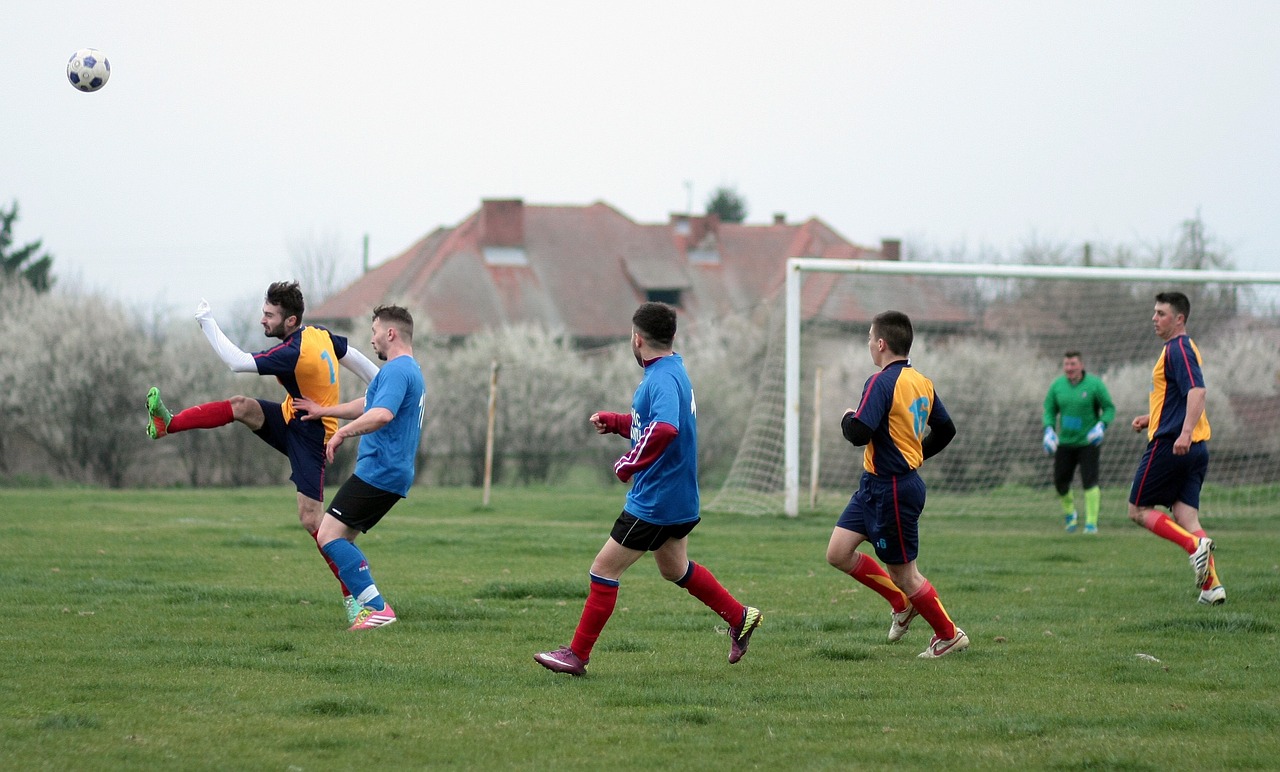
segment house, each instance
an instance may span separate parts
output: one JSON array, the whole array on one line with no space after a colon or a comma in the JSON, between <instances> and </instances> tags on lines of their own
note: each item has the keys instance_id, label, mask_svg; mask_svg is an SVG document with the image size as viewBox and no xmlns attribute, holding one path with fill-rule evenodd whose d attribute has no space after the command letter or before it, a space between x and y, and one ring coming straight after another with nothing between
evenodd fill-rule
<instances>
[{"instance_id":1,"label":"house","mask_svg":"<svg viewBox=\"0 0 1280 772\"><path fill-rule=\"evenodd\" d=\"M662 224L639 224L603 201L584 206L527 204L520 199L485 199L478 210L457 225L438 228L405 251L372 270L309 312L309 320L347 331L364 327L372 308L383 303L400 303L428 322L432 335L457 342L483 329L512 324L532 324L564 332L584 348L629 337L631 310L646 300L667 302L694 318L733 314L760 315L782 294L788 257L808 257L899 260L900 243L886 239L877 251L855 245L817 218L790 224L779 214L767 225L724 223L714 216L674 215ZM925 325L968 325L971 317L944 297L934 283L920 282L909 292L883 277L859 277L859 292L836 292L853 276L813 273L803 284L804 319L862 325L885 308L901 309Z\"/></svg>"}]
</instances>

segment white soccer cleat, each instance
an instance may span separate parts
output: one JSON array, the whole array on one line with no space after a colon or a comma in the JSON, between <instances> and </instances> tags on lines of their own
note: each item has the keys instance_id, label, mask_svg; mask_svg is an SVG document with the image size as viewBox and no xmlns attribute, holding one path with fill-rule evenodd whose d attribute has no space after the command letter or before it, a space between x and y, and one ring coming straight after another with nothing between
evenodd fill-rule
<instances>
[{"instance_id":1,"label":"white soccer cleat","mask_svg":"<svg viewBox=\"0 0 1280 772\"><path fill-rule=\"evenodd\" d=\"M1209 576L1210 560L1215 547L1213 540L1208 537L1201 537L1196 549L1188 558L1196 574L1196 579L1195 583L1197 588L1203 587Z\"/></svg>"},{"instance_id":2,"label":"white soccer cleat","mask_svg":"<svg viewBox=\"0 0 1280 772\"><path fill-rule=\"evenodd\" d=\"M892 621L888 636L888 642L897 642L907 633L912 620L918 616L918 612L914 606L910 606L904 612L895 612L891 614Z\"/></svg>"},{"instance_id":3,"label":"white soccer cleat","mask_svg":"<svg viewBox=\"0 0 1280 772\"><path fill-rule=\"evenodd\" d=\"M932 638L928 647L917 657L927 659L940 658L949 654L967 649L969 645L969 639L963 630L957 627L955 636L948 640L942 640L935 634Z\"/></svg>"},{"instance_id":4,"label":"white soccer cleat","mask_svg":"<svg viewBox=\"0 0 1280 772\"><path fill-rule=\"evenodd\" d=\"M1206 605L1221 605L1225 603L1226 599L1225 587L1220 584L1207 590L1202 590L1199 595L1198 603Z\"/></svg>"}]
</instances>

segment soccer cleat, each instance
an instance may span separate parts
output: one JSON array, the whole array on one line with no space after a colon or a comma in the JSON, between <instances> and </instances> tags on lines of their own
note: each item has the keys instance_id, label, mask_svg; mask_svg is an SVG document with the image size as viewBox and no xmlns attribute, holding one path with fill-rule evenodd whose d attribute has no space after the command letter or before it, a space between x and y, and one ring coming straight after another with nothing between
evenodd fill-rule
<instances>
[{"instance_id":1,"label":"soccer cleat","mask_svg":"<svg viewBox=\"0 0 1280 772\"><path fill-rule=\"evenodd\" d=\"M739 661L746 653L751 636L755 630L762 622L763 617L758 608L745 606L742 622L738 628L729 628L729 634L731 646L728 662L733 664Z\"/></svg>"},{"instance_id":2,"label":"soccer cleat","mask_svg":"<svg viewBox=\"0 0 1280 772\"><path fill-rule=\"evenodd\" d=\"M1083 533L1087 535L1098 535L1098 528L1096 524L1086 524L1084 528Z\"/></svg>"},{"instance_id":3,"label":"soccer cleat","mask_svg":"<svg viewBox=\"0 0 1280 772\"><path fill-rule=\"evenodd\" d=\"M535 662L550 670L560 673L565 673L576 676L580 676L586 673L588 661L580 658L567 646L563 646L554 651L537 653L533 656Z\"/></svg>"},{"instance_id":4,"label":"soccer cleat","mask_svg":"<svg viewBox=\"0 0 1280 772\"><path fill-rule=\"evenodd\" d=\"M390 605L384 603L384 610L375 610L366 606L362 606L357 613L355 620L349 627L349 631L373 629L392 624L397 621L397 617Z\"/></svg>"},{"instance_id":5,"label":"soccer cleat","mask_svg":"<svg viewBox=\"0 0 1280 772\"><path fill-rule=\"evenodd\" d=\"M347 620L349 625L354 625L361 609L361 606L352 595L346 595L343 599Z\"/></svg>"},{"instance_id":6,"label":"soccer cleat","mask_svg":"<svg viewBox=\"0 0 1280 772\"><path fill-rule=\"evenodd\" d=\"M957 627L955 637L943 641L936 633L932 638L928 647L917 657L927 659L939 658L954 652L962 651L968 648L969 640L964 631Z\"/></svg>"},{"instance_id":7,"label":"soccer cleat","mask_svg":"<svg viewBox=\"0 0 1280 772\"><path fill-rule=\"evenodd\" d=\"M918 616L918 612L914 606L910 606L902 612L895 612L891 614L892 621L888 636L888 642L898 642L907 632L912 620Z\"/></svg>"},{"instance_id":8,"label":"soccer cleat","mask_svg":"<svg viewBox=\"0 0 1280 772\"><path fill-rule=\"evenodd\" d=\"M1205 605L1221 605L1225 603L1226 599L1225 587L1220 584L1206 590L1202 590L1199 596L1198 603Z\"/></svg>"},{"instance_id":9,"label":"soccer cleat","mask_svg":"<svg viewBox=\"0 0 1280 772\"><path fill-rule=\"evenodd\" d=\"M152 387L147 394L146 403L149 416L147 431L150 438L154 440L167 435L168 431L168 426L172 419L172 414L165 406L161 400L158 388Z\"/></svg>"},{"instance_id":10,"label":"soccer cleat","mask_svg":"<svg viewBox=\"0 0 1280 772\"><path fill-rule=\"evenodd\" d=\"M1196 573L1196 588L1204 587L1209 575L1211 555L1215 548L1213 540L1208 537L1201 537L1198 542L1196 550L1190 555L1189 560Z\"/></svg>"},{"instance_id":11,"label":"soccer cleat","mask_svg":"<svg viewBox=\"0 0 1280 772\"><path fill-rule=\"evenodd\" d=\"M1073 511L1070 513L1065 515L1064 518L1065 531L1068 533L1073 533L1077 530L1078 520L1077 512Z\"/></svg>"}]
</instances>

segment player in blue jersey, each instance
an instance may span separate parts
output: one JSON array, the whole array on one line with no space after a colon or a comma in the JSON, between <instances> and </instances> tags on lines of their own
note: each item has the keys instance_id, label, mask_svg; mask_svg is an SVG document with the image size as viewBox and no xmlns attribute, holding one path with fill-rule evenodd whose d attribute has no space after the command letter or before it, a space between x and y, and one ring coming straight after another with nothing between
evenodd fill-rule
<instances>
[{"instance_id":1,"label":"player in blue jersey","mask_svg":"<svg viewBox=\"0 0 1280 772\"><path fill-rule=\"evenodd\" d=\"M913 340L913 329L909 318L901 312L887 311L876 316L869 329L868 346L872 360L880 370L867 379L858 408L846 410L841 424L843 436L856 446L865 446L861 482L834 527L827 549L827 562L883 596L893 608L888 640L895 643L904 636L916 615L924 617L935 633L920 658L937 658L969 647L969 638L949 617L930 581L917 570L918 523L925 501L926 487L916 470L927 459L939 452L953 439L957 431L930 380L912 367L908 358ZM868 540L885 568L856 548Z\"/></svg>"},{"instance_id":2,"label":"player in blue jersey","mask_svg":"<svg viewBox=\"0 0 1280 772\"><path fill-rule=\"evenodd\" d=\"M318 540L323 552L338 568L342 580L356 598L361 607L349 630L373 629L396 622L396 615L375 584L365 556L355 544L356 537L376 525L397 501L405 497L412 485L425 408L425 387L421 370L412 353L413 318L407 310L398 306L380 306L373 311L371 344L384 365L370 383L364 397L334 406L323 406L306 399L298 399L296 407L305 414L303 420L312 421L332 417L352 420L333 433L324 450L330 463L346 438L361 436L355 471L333 498L319 527Z\"/></svg>"},{"instance_id":3,"label":"player in blue jersey","mask_svg":"<svg viewBox=\"0 0 1280 772\"><path fill-rule=\"evenodd\" d=\"M706 568L687 558L687 537L699 521L696 409L694 394L681 357L672 348L678 322L674 309L662 303L643 303L633 315L631 344L636 361L645 372L633 397L631 413L596 412L589 419L599 434L615 433L631 438L631 449L614 464L615 475L624 482L632 481L624 509L591 566L589 594L570 645L533 655L536 662L553 671L583 676L594 645L613 612L622 574L647 552L652 552L661 576L683 588L718 614L728 624L730 643L729 663L737 663L746 652L752 634L762 621L760 610L739 603Z\"/></svg>"},{"instance_id":4,"label":"player in blue jersey","mask_svg":"<svg viewBox=\"0 0 1280 772\"><path fill-rule=\"evenodd\" d=\"M1131 425L1135 433L1146 429L1149 441L1134 477L1129 498L1129 518L1186 551L1195 574L1200 604L1221 605L1227 596L1217 573L1212 553L1216 546L1199 522L1199 495L1208 465L1208 442L1211 432L1205 409L1206 389L1199 350L1184 328L1190 312L1190 301L1181 291L1156 294L1152 319L1155 333L1166 343L1153 371L1148 413L1134 418ZM1169 515L1156 509L1157 505L1169 509Z\"/></svg>"},{"instance_id":5,"label":"player in blue jersey","mask_svg":"<svg viewBox=\"0 0 1280 772\"><path fill-rule=\"evenodd\" d=\"M299 522L315 540L323 515L324 446L338 425L335 418L321 424L302 422L295 413L295 400L305 397L318 404L335 405L339 398L339 362L367 383L378 373L378 367L354 347L348 347L347 339L324 328L303 324L304 298L297 282L273 282L266 291L261 322L265 336L281 340L277 346L252 354L243 351L223 334L205 300L197 306L195 317L215 352L233 372L275 376L287 393L283 403L237 395L228 399L194 406L173 414L165 406L156 387L147 393L148 433L153 440L187 430L216 428L238 421L290 460L292 482L296 485ZM344 584L343 597L349 620L360 610ZM325 557L336 578L339 570Z\"/></svg>"}]
</instances>

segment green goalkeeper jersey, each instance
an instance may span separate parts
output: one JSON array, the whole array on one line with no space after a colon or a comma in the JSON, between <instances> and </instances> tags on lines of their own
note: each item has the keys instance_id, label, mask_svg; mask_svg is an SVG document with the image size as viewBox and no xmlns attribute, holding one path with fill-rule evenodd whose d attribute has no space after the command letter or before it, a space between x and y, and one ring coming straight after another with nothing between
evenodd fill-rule
<instances>
[{"instance_id":1,"label":"green goalkeeper jersey","mask_svg":"<svg viewBox=\"0 0 1280 772\"><path fill-rule=\"evenodd\" d=\"M1065 375L1060 375L1051 385L1044 401L1043 425L1047 427L1059 426L1057 430L1060 445L1076 447L1088 445L1087 433L1098 422L1108 425L1115 419L1115 407L1107 389L1101 379L1086 372L1078 383L1072 385Z\"/></svg>"}]
</instances>

